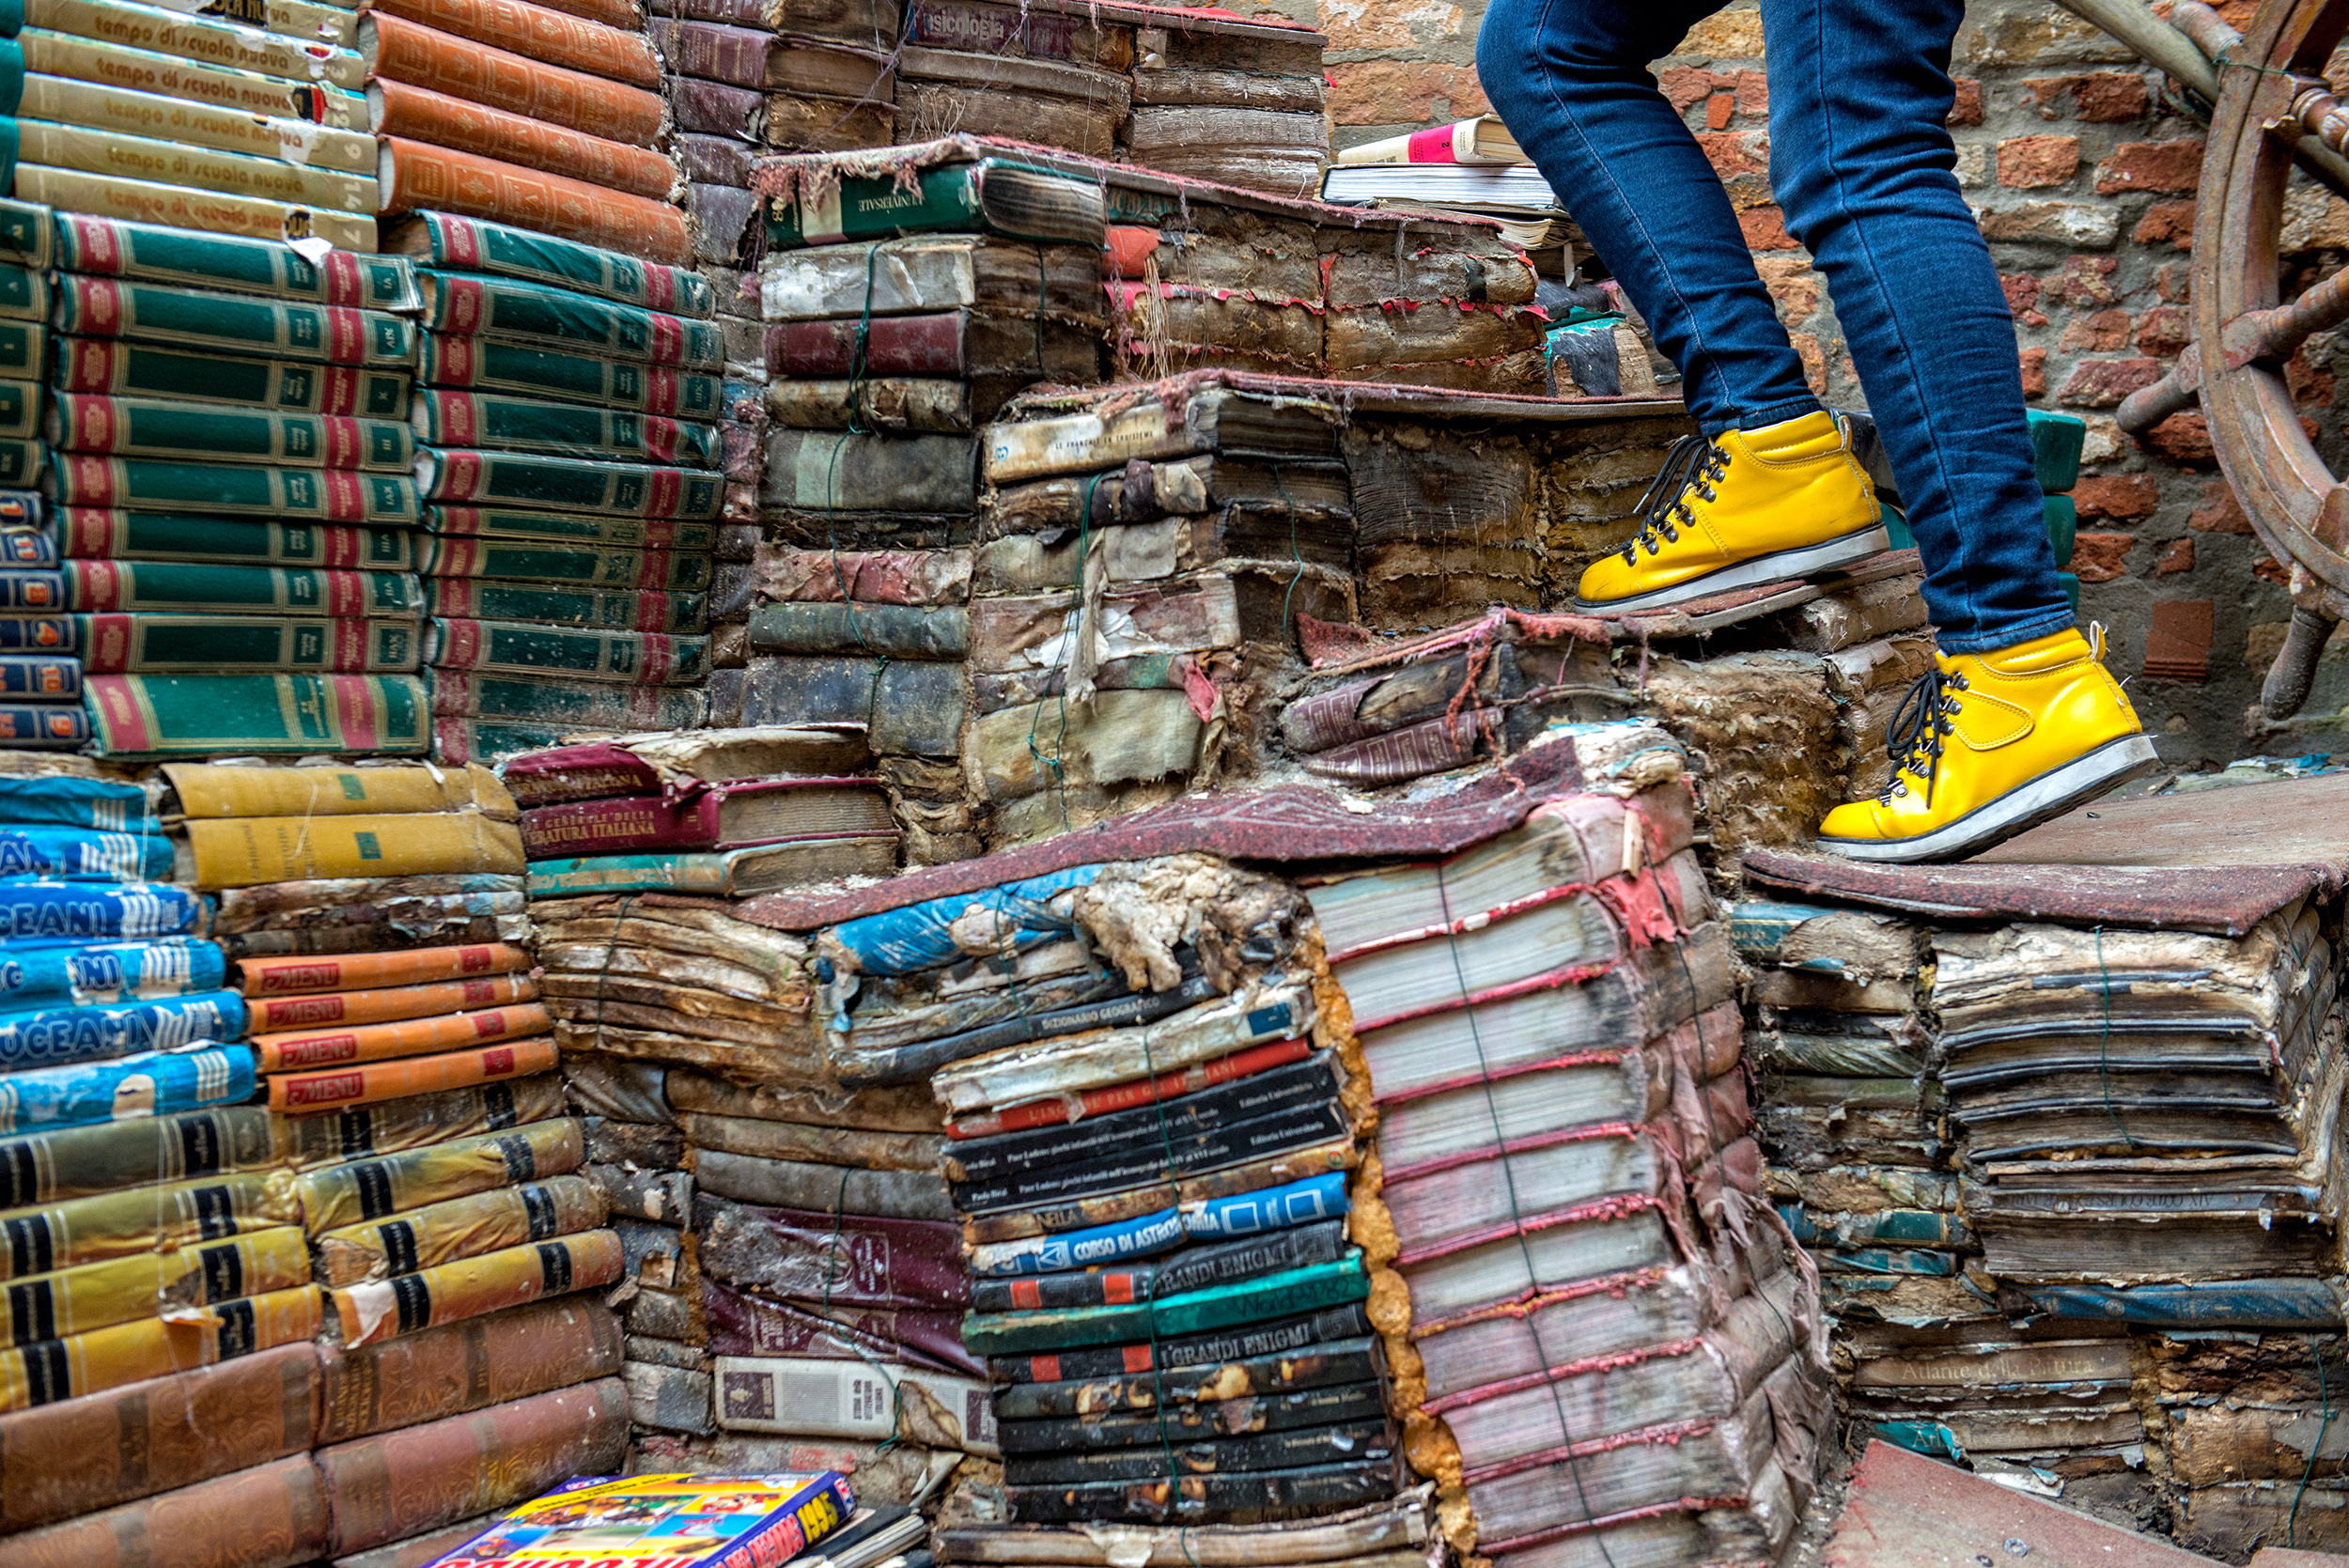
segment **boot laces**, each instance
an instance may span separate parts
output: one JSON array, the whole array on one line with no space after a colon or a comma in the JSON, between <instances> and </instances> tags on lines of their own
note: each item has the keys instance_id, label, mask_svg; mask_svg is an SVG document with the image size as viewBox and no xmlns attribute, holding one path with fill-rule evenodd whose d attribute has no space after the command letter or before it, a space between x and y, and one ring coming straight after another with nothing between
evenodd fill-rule
<instances>
[{"instance_id":1,"label":"boot laces","mask_svg":"<svg viewBox=\"0 0 2349 1568\"><path fill-rule=\"evenodd\" d=\"M1888 807L1895 798L1909 793L1908 778L1913 777L1922 784L1924 803L1929 810L1946 737L1955 732L1950 721L1964 706L1953 693L1970 689L1963 673L1946 673L1937 665L1911 684L1887 725L1887 749L1894 766L1892 772L1877 800Z\"/></svg>"},{"instance_id":2,"label":"boot laces","mask_svg":"<svg viewBox=\"0 0 2349 1568\"><path fill-rule=\"evenodd\" d=\"M1730 458L1727 451L1703 435L1691 435L1677 442L1636 509L1645 516L1641 533L1624 546L1621 552L1626 565L1637 565L1638 551L1643 546L1651 556L1658 553L1666 543L1677 543L1680 527L1695 525L1691 497L1710 502L1718 498L1714 485L1724 476Z\"/></svg>"}]
</instances>

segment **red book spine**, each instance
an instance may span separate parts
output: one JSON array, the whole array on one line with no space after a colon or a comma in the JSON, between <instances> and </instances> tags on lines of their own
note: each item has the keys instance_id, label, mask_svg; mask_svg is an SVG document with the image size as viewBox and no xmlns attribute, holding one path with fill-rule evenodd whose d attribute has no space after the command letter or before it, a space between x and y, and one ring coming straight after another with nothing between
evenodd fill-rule
<instances>
[{"instance_id":1,"label":"red book spine","mask_svg":"<svg viewBox=\"0 0 2349 1568\"><path fill-rule=\"evenodd\" d=\"M329 1554L332 1527L320 1476L308 1455L297 1455L7 1539L6 1561L13 1568L145 1568L163 1563L305 1562Z\"/></svg>"},{"instance_id":2,"label":"red book spine","mask_svg":"<svg viewBox=\"0 0 2349 1568\"><path fill-rule=\"evenodd\" d=\"M704 791L681 802L657 796L637 796L555 804L523 811L520 827L527 857L540 859L647 851L708 849L717 845L719 795Z\"/></svg>"},{"instance_id":3,"label":"red book spine","mask_svg":"<svg viewBox=\"0 0 2349 1568\"><path fill-rule=\"evenodd\" d=\"M506 47L555 65L653 89L659 88L661 66L642 32L629 32L526 0L370 0L374 9L487 45Z\"/></svg>"},{"instance_id":4,"label":"red book spine","mask_svg":"<svg viewBox=\"0 0 2349 1568\"><path fill-rule=\"evenodd\" d=\"M375 49L374 76L442 92L568 129L607 136L643 148L656 146L666 112L660 95L471 40L459 39L404 18L378 13L363 21L363 39L370 29Z\"/></svg>"},{"instance_id":5,"label":"red book spine","mask_svg":"<svg viewBox=\"0 0 2349 1568\"><path fill-rule=\"evenodd\" d=\"M951 1139L988 1137L1103 1114L1191 1093L1305 1059L1313 1048L1310 1041L1300 1038L1267 1044L1201 1065L1143 1080L1055 1099L1035 1101L986 1114L948 1122L945 1130Z\"/></svg>"},{"instance_id":6,"label":"red book spine","mask_svg":"<svg viewBox=\"0 0 2349 1568\"><path fill-rule=\"evenodd\" d=\"M663 21L653 23L674 70L684 75L754 89L765 85L768 54L777 41L774 35L764 30L694 22Z\"/></svg>"},{"instance_id":7,"label":"red book spine","mask_svg":"<svg viewBox=\"0 0 2349 1568\"><path fill-rule=\"evenodd\" d=\"M965 318L957 312L935 315L882 318L870 321L866 332L863 368L866 374L957 377L965 373ZM766 329L766 352L770 374L802 377L841 377L854 373L857 323L842 319L776 324Z\"/></svg>"}]
</instances>

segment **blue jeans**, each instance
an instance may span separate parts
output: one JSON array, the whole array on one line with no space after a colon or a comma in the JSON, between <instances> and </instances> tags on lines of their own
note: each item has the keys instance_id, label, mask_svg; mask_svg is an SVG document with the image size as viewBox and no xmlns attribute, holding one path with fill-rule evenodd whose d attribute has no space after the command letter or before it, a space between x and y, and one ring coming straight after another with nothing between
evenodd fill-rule
<instances>
[{"instance_id":1,"label":"blue jeans","mask_svg":"<svg viewBox=\"0 0 2349 1568\"><path fill-rule=\"evenodd\" d=\"M1808 247L1824 275L1928 572L1923 594L1944 652L1987 652L2073 626L2045 532L2042 495L2034 477L2013 324L1995 267L1952 173L1951 52L1964 0L1760 0L1768 49L1770 176L1790 235ZM1754 264L1719 177L1647 69L1722 0L1490 0L1477 44L1478 71L1489 100L1651 325L1657 345L1682 368L1687 405L1707 435L1794 419L1820 408Z\"/></svg>"}]
</instances>

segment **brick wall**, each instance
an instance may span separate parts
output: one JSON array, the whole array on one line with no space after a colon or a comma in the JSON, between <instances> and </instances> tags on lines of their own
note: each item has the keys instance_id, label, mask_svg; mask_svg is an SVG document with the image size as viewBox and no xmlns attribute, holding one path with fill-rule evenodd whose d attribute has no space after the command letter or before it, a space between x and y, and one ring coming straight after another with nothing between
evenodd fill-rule
<instances>
[{"instance_id":1,"label":"brick wall","mask_svg":"<svg viewBox=\"0 0 2349 1568\"><path fill-rule=\"evenodd\" d=\"M1979 210L2015 313L2027 389L2034 405L2077 413L2090 423L2075 568L2083 580L2083 613L2111 629L2115 662L2169 762L2186 767L2252 753L2349 750L2349 639L2337 638L2308 709L2290 730L2246 729L2246 717L2290 613L2280 570L2253 537L2217 470L2199 415L2179 416L2140 445L2119 433L2110 411L2126 393L2158 377L2188 337L2189 240L2201 152L2200 128L2162 106L2163 80L2122 46L2045 0L1977 0L1957 45L1959 179ZM1804 253L1786 237L1767 183L1766 94L1760 14L1745 0L1701 23L1657 72L1717 163L1813 385L1842 407L1862 402L1826 291ZM1320 0L1318 21L1329 34L1332 118L1340 146L1485 110L1471 61L1482 0ZM2308 194L2295 199L2285 247L2297 267L2330 270L2349 252L2349 207ZM2329 449L2341 442L2330 339L2317 339L2294 365L2295 385ZM2149 633L2169 660L2201 657L2204 679L2148 681L2141 674ZM2220 6L2242 25L2253 0ZM1310 18L1314 0L1283 0L1284 9Z\"/></svg>"}]
</instances>

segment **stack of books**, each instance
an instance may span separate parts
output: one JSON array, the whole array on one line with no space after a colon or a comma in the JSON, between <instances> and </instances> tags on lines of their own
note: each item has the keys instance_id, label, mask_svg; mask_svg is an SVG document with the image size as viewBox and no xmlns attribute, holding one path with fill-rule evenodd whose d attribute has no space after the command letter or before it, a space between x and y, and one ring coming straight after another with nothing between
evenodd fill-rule
<instances>
[{"instance_id":1,"label":"stack of books","mask_svg":"<svg viewBox=\"0 0 2349 1568\"><path fill-rule=\"evenodd\" d=\"M430 214L402 237L418 248L426 334L415 423L429 542L426 561L437 744L443 760L490 759L548 745L577 730L659 730L701 722L706 708L695 688L707 672L706 598L725 482L718 471L723 340L708 284L697 273L510 227Z\"/></svg>"},{"instance_id":2,"label":"stack of books","mask_svg":"<svg viewBox=\"0 0 2349 1568\"><path fill-rule=\"evenodd\" d=\"M274 241L289 239L362 253L377 248L378 153L368 131L367 62L358 49L362 23L355 6L300 4L298 32L280 34L218 15L127 0L37 0L10 11L4 25L21 57L21 91L12 99L16 151L10 194L21 200L91 215Z\"/></svg>"},{"instance_id":3,"label":"stack of books","mask_svg":"<svg viewBox=\"0 0 2349 1568\"><path fill-rule=\"evenodd\" d=\"M684 264L692 256L686 216L671 203L677 168L659 147L667 130L661 61L647 38L638 0L566 0L554 6L525 0L395 0L367 8L357 22L357 45L365 61L365 126L379 138L379 211L387 215L439 212L511 225L667 264Z\"/></svg>"},{"instance_id":4,"label":"stack of books","mask_svg":"<svg viewBox=\"0 0 2349 1568\"><path fill-rule=\"evenodd\" d=\"M1330 157L1322 55L1327 39L1316 31L1261 13L1246 20L1220 8L1117 8L1133 17L1137 28L1132 96L1134 106L1126 132L1127 156L1150 169L1288 197L1312 196Z\"/></svg>"},{"instance_id":5,"label":"stack of books","mask_svg":"<svg viewBox=\"0 0 2349 1568\"><path fill-rule=\"evenodd\" d=\"M1048 1561L1075 1568L1109 1568L1115 1561L1138 1568L1266 1568L1314 1563L1405 1561L1444 1549L1432 1514L1432 1486L1422 1485L1390 1499L1337 1514L1243 1525L1123 1526L1112 1535L1087 1525L943 1525L933 1533L933 1546L941 1561L976 1565L1007 1565Z\"/></svg>"},{"instance_id":6,"label":"stack of books","mask_svg":"<svg viewBox=\"0 0 2349 1568\"><path fill-rule=\"evenodd\" d=\"M315 263L283 242L193 232L63 212L43 215L53 319L43 513L59 563L41 578L51 617L0 631L11 647L50 644L80 658L93 737L107 754L191 756L219 752L420 753L425 745L422 684L415 678L424 596L413 567L418 506L410 414L417 281L405 258L323 250ZM10 599L18 613L39 608L25 579Z\"/></svg>"},{"instance_id":7,"label":"stack of books","mask_svg":"<svg viewBox=\"0 0 2349 1568\"><path fill-rule=\"evenodd\" d=\"M895 138L894 79L890 57L898 44L902 8L896 0L653 0L652 33L667 66L665 82L677 131L676 150L690 183L686 199L710 239L712 216L737 211L737 194L750 191L750 161L758 151L838 151L888 145Z\"/></svg>"},{"instance_id":8,"label":"stack of books","mask_svg":"<svg viewBox=\"0 0 2349 1568\"><path fill-rule=\"evenodd\" d=\"M1111 157L1126 135L1134 95L1128 71L1139 63L1135 9L1128 7L1091 8L1060 0L1040 8L971 0L910 0L897 53L895 98L899 141L910 142L957 132L1008 137L1096 157Z\"/></svg>"},{"instance_id":9,"label":"stack of books","mask_svg":"<svg viewBox=\"0 0 2349 1568\"><path fill-rule=\"evenodd\" d=\"M1380 1193L1408 1294L1408 1338L1424 1377L1414 1419L1429 1428L1427 1460L1463 1476L1478 1552L1506 1562L1761 1560L1778 1556L1806 1502L1829 1409L1817 1298L1762 1195L1725 932L1688 846L1694 815L1686 784L1657 774L1649 752L1639 775L1535 806L1522 826L1450 858L1339 878L1309 891L1332 974L1345 992L1379 1110Z\"/></svg>"},{"instance_id":10,"label":"stack of books","mask_svg":"<svg viewBox=\"0 0 2349 1568\"><path fill-rule=\"evenodd\" d=\"M1329 203L1453 212L1495 219L1509 241L1533 253L1568 244L1572 224L1563 203L1496 116L1485 116L1339 149L1321 182L1319 195Z\"/></svg>"}]
</instances>

